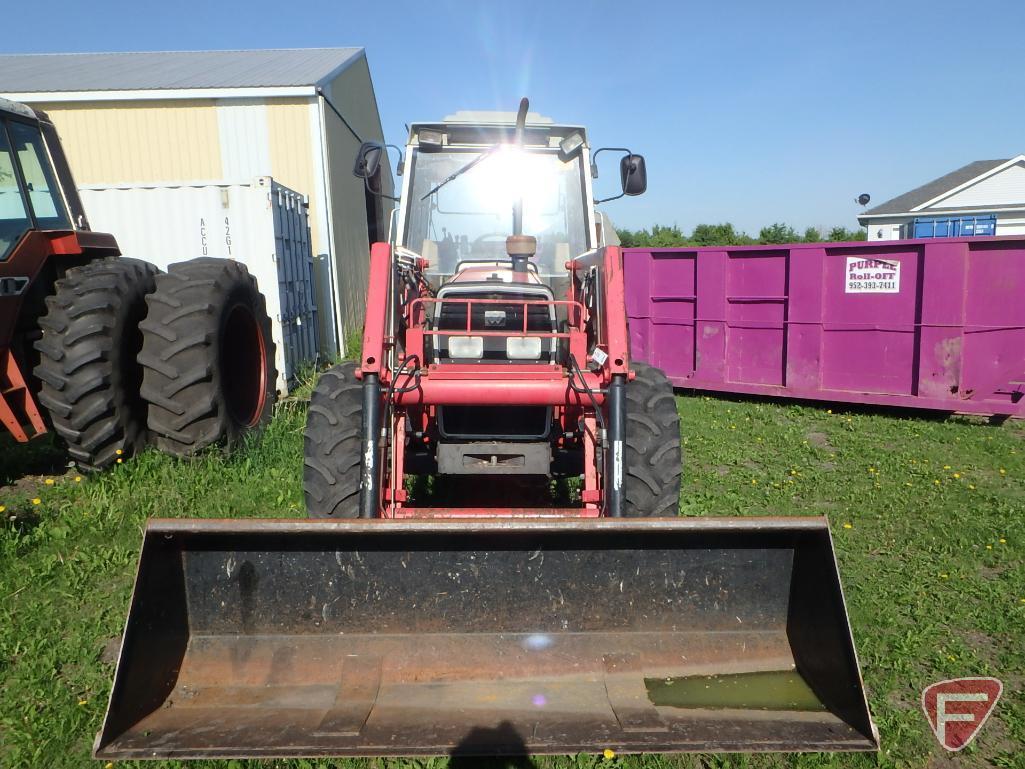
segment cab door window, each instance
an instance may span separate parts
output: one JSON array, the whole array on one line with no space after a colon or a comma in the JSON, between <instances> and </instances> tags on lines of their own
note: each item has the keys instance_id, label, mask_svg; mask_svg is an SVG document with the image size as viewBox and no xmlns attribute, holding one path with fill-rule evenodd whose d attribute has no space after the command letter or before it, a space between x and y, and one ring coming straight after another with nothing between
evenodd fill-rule
<instances>
[{"instance_id":1,"label":"cab door window","mask_svg":"<svg viewBox=\"0 0 1025 769\"><path fill-rule=\"evenodd\" d=\"M0 120L0 260L6 259L23 234L32 226L20 187L11 149L6 130L6 124Z\"/></svg>"},{"instance_id":2,"label":"cab door window","mask_svg":"<svg viewBox=\"0 0 1025 769\"><path fill-rule=\"evenodd\" d=\"M67 230L72 229L65 205L55 178L41 134L37 127L23 123L11 121L9 125L10 134L25 181L29 200L39 229L48 230Z\"/></svg>"}]
</instances>

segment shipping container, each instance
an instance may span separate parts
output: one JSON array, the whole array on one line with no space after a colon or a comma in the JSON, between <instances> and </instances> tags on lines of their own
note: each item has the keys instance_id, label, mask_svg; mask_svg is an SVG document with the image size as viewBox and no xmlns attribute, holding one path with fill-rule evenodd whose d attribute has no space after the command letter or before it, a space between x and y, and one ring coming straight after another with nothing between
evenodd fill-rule
<instances>
[{"instance_id":1,"label":"shipping container","mask_svg":"<svg viewBox=\"0 0 1025 769\"><path fill-rule=\"evenodd\" d=\"M973 237L969 238L846 243L624 250L625 272L632 357L663 368L675 386L707 390L1001 415L1023 415L1025 404L1025 238Z\"/></svg>"},{"instance_id":2,"label":"shipping container","mask_svg":"<svg viewBox=\"0 0 1025 769\"><path fill-rule=\"evenodd\" d=\"M996 234L997 217L994 213L989 215L942 217L920 217L915 219L913 223L912 234L914 238L962 237L975 236L991 236Z\"/></svg>"},{"instance_id":3,"label":"shipping container","mask_svg":"<svg viewBox=\"0 0 1025 769\"><path fill-rule=\"evenodd\" d=\"M198 257L233 258L245 264L265 297L273 328L279 391L285 394L295 383L296 374L303 364L315 361L318 353L318 310L313 283L313 265L306 198L264 176L247 183L191 183L146 185L88 186L79 189L93 230L114 233L124 255L144 259L163 269L174 263Z\"/></svg>"}]
</instances>

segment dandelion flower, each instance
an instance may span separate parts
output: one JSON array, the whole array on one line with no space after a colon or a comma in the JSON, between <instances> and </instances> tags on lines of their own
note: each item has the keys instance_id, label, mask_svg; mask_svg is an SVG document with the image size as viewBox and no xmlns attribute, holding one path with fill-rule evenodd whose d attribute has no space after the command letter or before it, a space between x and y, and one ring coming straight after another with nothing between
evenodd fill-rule
<instances>
[{"instance_id":1,"label":"dandelion flower","mask_svg":"<svg viewBox=\"0 0 1025 769\"><path fill-rule=\"evenodd\" d=\"M116 449L115 454L119 456L123 454L123 450L121 449Z\"/></svg>"},{"instance_id":2,"label":"dandelion flower","mask_svg":"<svg viewBox=\"0 0 1025 769\"><path fill-rule=\"evenodd\" d=\"M124 463L123 462L122 458L118 457L116 461L117 465L118 464Z\"/></svg>"},{"instance_id":3,"label":"dandelion flower","mask_svg":"<svg viewBox=\"0 0 1025 769\"><path fill-rule=\"evenodd\" d=\"M46 485L51 486L55 483L53 479L51 478L46 478L44 482Z\"/></svg>"},{"instance_id":4,"label":"dandelion flower","mask_svg":"<svg viewBox=\"0 0 1025 769\"><path fill-rule=\"evenodd\" d=\"M827 414L833 414L832 409L827 409Z\"/></svg>"},{"instance_id":5,"label":"dandelion flower","mask_svg":"<svg viewBox=\"0 0 1025 769\"><path fill-rule=\"evenodd\" d=\"M869 473L874 473L876 472L876 468L874 467L869 467L868 470Z\"/></svg>"},{"instance_id":6,"label":"dandelion flower","mask_svg":"<svg viewBox=\"0 0 1025 769\"><path fill-rule=\"evenodd\" d=\"M943 468L945 470L950 470L951 468L951 466L949 465L944 465Z\"/></svg>"},{"instance_id":7,"label":"dandelion flower","mask_svg":"<svg viewBox=\"0 0 1025 769\"><path fill-rule=\"evenodd\" d=\"M1002 475L1006 475L1006 471L1004 468L1000 468L998 472Z\"/></svg>"},{"instance_id":8,"label":"dandelion flower","mask_svg":"<svg viewBox=\"0 0 1025 769\"><path fill-rule=\"evenodd\" d=\"M949 578L949 574L947 573L941 573L939 576L944 579L948 579Z\"/></svg>"},{"instance_id":9,"label":"dandelion flower","mask_svg":"<svg viewBox=\"0 0 1025 769\"><path fill-rule=\"evenodd\" d=\"M88 700L86 699L81 699L77 702L79 706L83 706L87 704Z\"/></svg>"},{"instance_id":10,"label":"dandelion flower","mask_svg":"<svg viewBox=\"0 0 1025 769\"><path fill-rule=\"evenodd\" d=\"M850 523L844 523L843 526L844 529L852 529L853 527L854 526Z\"/></svg>"},{"instance_id":11,"label":"dandelion flower","mask_svg":"<svg viewBox=\"0 0 1025 769\"><path fill-rule=\"evenodd\" d=\"M758 482L757 479L751 479L751 484L753 485L757 485Z\"/></svg>"},{"instance_id":12,"label":"dandelion flower","mask_svg":"<svg viewBox=\"0 0 1025 769\"><path fill-rule=\"evenodd\" d=\"M790 471L791 476L793 476L797 475L797 470L792 468Z\"/></svg>"},{"instance_id":13,"label":"dandelion flower","mask_svg":"<svg viewBox=\"0 0 1025 769\"><path fill-rule=\"evenodd\" d=\"M31 501L33 505L37 505L41 504L41 499L37 497L38 498L33 498Z\"/></svg>"},{"instance_id":14,"label":"dandelion flower","mask_svg":"<svg viewBox=\"0 0 1025 769\"><path fill-rule=\"evenodd\" d=\"M955 479L960 479L961 475L959 475L961 474L956 472L952 474L952 477Z\"/></svg>"},{"instance_id":15,"label":"dandelion flower","mask_svg":"<svg viewBox=\"0 0 1025 769\"><path fill-rule=\"evenodd\" d=\"M975 490L975 488L976 488L974 484L968 484L968 488L971 490Z\"/></svg>"},{"instance_id":16,"label":"dandelion flower","mask_svg":"<svg viewBox=\"0 0 1025 769\"><path fill-rule=\"evenodd\" d=\"M934 484L936 485L938 485L942 482L938 479L934 479Z\"/></svg>"},{"instance_id":17,"label":"dandelion flower","mask_svg":"<svg viewBox=\"0 0 1025 769\"><path fill-rule=\"evenodd\" d=\"M6 511L6 507L4 505L0 505L0 513L2 513Z\"/></svg>"},{"instance_id":18,"label":"dandelion flower","mask_svg":"<svg viewBox=\"0 0 1025 769\"><path fill-rule=\"evenodd\" d=\"M616 754L614 750L607 748L603 752L603 756L606 760L610 760L614 758Z\"/></svg>"},{"instance_id":19,"label":"dandelion flower","mask_svg":"<svg viewBox=\"0 0 1025 769\"><path fill-rule=\"evenodd\" d=\"M1004 538L1000 538L999 541L1000 544L1006 544L1006 539Z\"/></svg>"},{"instance_id":20,"label":"dandelion flower","mask_svg":"<svg viewBox=\"0 0 1025 769\"><path fill-rule=\"evenodd\" d=\"M80 483L82 479L81 476L75 476L74 481L76 483Z\"/></svg>"}]
</instances>

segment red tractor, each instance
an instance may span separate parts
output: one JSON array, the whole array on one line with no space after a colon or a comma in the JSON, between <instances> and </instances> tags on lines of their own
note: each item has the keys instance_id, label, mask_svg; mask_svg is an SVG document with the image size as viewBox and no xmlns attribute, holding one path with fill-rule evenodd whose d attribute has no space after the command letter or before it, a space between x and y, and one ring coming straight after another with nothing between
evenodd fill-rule
<instances>
[{"instance_id":1,"label":"red tractor","mask_svg":"<svg viewBox=\"0 0 1025 769\"><path fill-rule=\"evenodd\" d=\"M517 124L487 122L488 115L457 116L452 121L412 125L394 242L372 248L367 318L361 360L327 371L313 394L306 433L305 476L306 503L310 516L375 518L569 516L578 517L675 515L678 511L681 465L679 420L672 388L662 371L629 359L621 254L611 226L592 206L592 159L584 128L542 122L528 125L522 109ZM623 195L639 195L647 188L644 158L625 150L620 165ZM373 189L384 148L368 143L361 151L356 169Z\"/></svg>"},{"instance_id":2,"label":"red tractor","mask_svg":"<svg viewBox=\"0 0 1025 769\"><path fill-rule=\"evenodd\" d=\"M151 443L181 457L218 443L230 445L269 418L275 397L273 344L264 299L242 263L202 258L173 265L166 274L144 261L121 257L114 235L91 231L54 125L45 114L0 98L0 421L17 443L44 434L50 425L82 469L101 469Z\"/></svg>"},{"instance_id":3,"label":"red tractor","mask_svg":"<svg viewBox=\"0 0 1025 769\"><path fill-rule=\"evenodd\" d=\"M312 396L305 435L305 493L310 520L153 520L147 530L109 707L94 750L102 759L394 755L515 755L531 753L794 750L874 750L879 745L863 691L826 520L794 518L679 518L681 436L675 397L662 372L629 358L621 255L610 226L592 205L593 158L584 129L528 118L525 102L517 116L467 115L411 127L392 242L373 245L362 357L325 372ZM644 159L621 149L622 194L638 194L646 188ZM355 172L377 191L385 148L370 143L360 149Z\"/></svg>"}]
</instances>

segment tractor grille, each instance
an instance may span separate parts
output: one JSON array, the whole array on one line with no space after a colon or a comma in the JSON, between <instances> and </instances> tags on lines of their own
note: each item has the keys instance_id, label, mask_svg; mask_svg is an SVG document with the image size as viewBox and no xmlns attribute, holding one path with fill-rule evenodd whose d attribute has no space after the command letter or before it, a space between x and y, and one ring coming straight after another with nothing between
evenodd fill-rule
<instances>
[{"instance_id":1,"label":"tractor grille","mask_svg":"<svg viewBox=\"0 0 1025 769\"><path fill-rule=\"evenodd\" d=\"M461 439L484 439L507 440L511 439L534 440L548 438L551 422L551 409L544 406L502 406L450 405L439 407L439 429L443 437Z\"/></svg>"}]
</instances>

